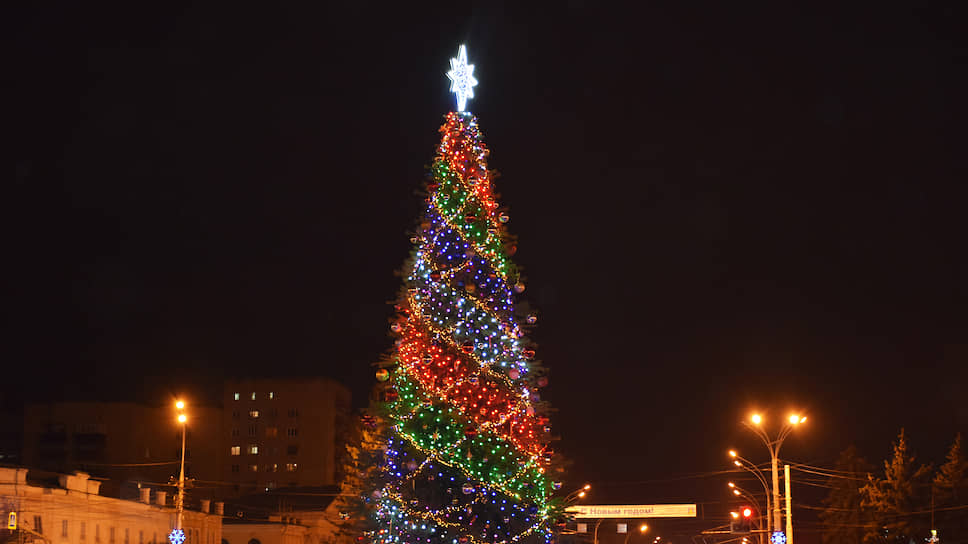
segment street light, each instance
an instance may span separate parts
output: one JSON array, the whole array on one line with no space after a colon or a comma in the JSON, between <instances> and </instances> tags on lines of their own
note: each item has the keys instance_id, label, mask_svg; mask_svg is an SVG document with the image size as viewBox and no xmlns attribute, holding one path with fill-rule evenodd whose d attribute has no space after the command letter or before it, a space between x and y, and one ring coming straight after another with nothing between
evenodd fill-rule
<instances>
[{"instance_id":1,"label":"street light","mask_svg":"<svg viewBox=\"0 0 968 544\"><path fill-rule=\"evenodd\" d=\"M178 491L176 499L176 519L175 528L169 536L169 540L173 543L177 540L184 540L184 532L182 527L184 503L185 473L185 455L187 420L187 416L183 411L186 406L185 402L181 400L176 400L175 407L179 412L176 419L182 428L182 438L180 468L179 478L177 487Z\"/></svg>"},{"instance_id":2,"label":"street light","mask_svg":"<svg viewBox=\"0 0 968 544\"><path fill-rule=\"evenodd\" d=\"M638 529L640 534L645 534L649 528L647 524L641 523ZM628 544L632 532L626 529L626 536L623 543Z\"/></svg>"},{"instance_id":3,"label":"street light","mask_svg":"<svg viewBox=\"0 0 968 544\"><path fill-rule=\"evenodd\" d=\"M755 433L767 447L771 455L773 510L773 528L778 531L782 525L779 497L778 455L783 442L796 426L805 422L807 418L798 414L790 414L775 438L771 439L762 426L764 419L760 414L753 414L750 418L750 422L743 421L743 424Z\"/></svg>"},{"instance_id":4,"label":"street light","mask_svg":"<svg viewBox=\"0 0 968 544\"><path fill-rule=\"evenodd\" d=\"M757 530L763 530L762 521L764 514L756 497L744 489L738 486L733 482L728 482L727 484L735 496L746 499L752 502L758 515L756 520ZM750 517L752 513L748 507L742 511L743 517ZM764 541L764 533L760 532L760 543ZM730 513L735 514L733 519L738 519L740 513L732 512ZM767 512L765 516L768 522L769 515ZM767 499L769 499L769 495L767 493Z\"/></svg>"},{"instance_id":5,"label":"street light","mask_svg":"<svg viewBox=\"0 0 968 544\"><path fill-rule=\"evenodd\" d=\"M760 470L758 466L741 456L735 450L731 450L727 453L734 459L733 464L741 468L754 475L764 488L766 499L766 508L767 532L771 532L772 528L769 512L771 511L771 492L765 474ZM736 486L731 482L727 484L731 487Z\"/></svg>"}]
</instances>

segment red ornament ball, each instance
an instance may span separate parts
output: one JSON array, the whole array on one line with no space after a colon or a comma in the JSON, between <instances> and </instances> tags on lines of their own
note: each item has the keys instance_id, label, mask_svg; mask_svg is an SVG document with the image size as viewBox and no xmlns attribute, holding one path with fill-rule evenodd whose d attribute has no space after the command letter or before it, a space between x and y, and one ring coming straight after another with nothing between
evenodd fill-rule
<instances>
[{"instance_id":1,"label":"red ornament ball","mask_svg":"<svg viewBox=\"0 0 968 544\"><path fill-rule=\"evenodd\" d=\"M524 292L526 288L525 284L523 282L519 282L514 285L514 291L519 294Z\"/></svg>"},{"instance_id":2,"label":"red ornament ball","mask_svg":"<svg viewBox=\"0 0 968 544\"><path fill-rule=\"evenodd\" d=\"M376 371L375 376L378 381L383 382L387 381L389 378L389 374L388 370L384 369L380 369Z\"/></svg>"}]
</instances>

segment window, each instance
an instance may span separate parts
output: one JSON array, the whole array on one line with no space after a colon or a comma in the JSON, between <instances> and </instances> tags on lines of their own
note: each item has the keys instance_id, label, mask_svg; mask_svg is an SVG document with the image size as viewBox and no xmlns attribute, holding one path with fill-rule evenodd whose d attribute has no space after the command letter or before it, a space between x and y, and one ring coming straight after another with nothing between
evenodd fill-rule
<instances>
[{"instance_id":1,"label":"window","mask_svg":"<svg viewBox=\"0 0 968 544\"><path fill-rule=\"evenodd\" d=\"M291 427L287 429L287 436L292 437L297 437L298 435L298 429L294 427Z\"/></svg>"},{"instance_id":2,"label":"window","mask_svg":"<svg viewBox=\"0 0 968 544\"><path fill-rule=\"evenodd\" d=\"M270 400L274 400L274 392L271 392L271 390L268 394L268 397Z\"/></svg>"},{"instance_id":3,"label":"window","mask_svg":"<svg viewBox=\"0 0 968 544\"><path fill-rule=\"evenodd\" d=\"M231 446L231 455L234 456L239 456L241 452L241 447L239 446Z\"/></svg>"},{"instance_id":4,"label":"window","mask_svg":"<svg viewBox=\"0 0 968 544\"><path fill-rule=\"evenodd\" d=\"M79 536L80 540L85 540L86 536L86 522L81 520L80 525L80 534Z\"/></svg>"},{"instance_id":5,"label":"window","mask_svg":"<svg viewBox=\"0 0 968 544\"><path fill-rule=\"evenodd\" d=\"M100 542L100 537L99 524L96 524L95 527L95 542Z\"/></svg>"},{"instance_id":6,"label":"window","mask_svg":"<svg viewBox=\"0 0 968 544\"><path fill-rule=\"evenodd\" d=\"M233 392L233 397L234 401L239 401L240 399L240 393L236 392L234 394Z\"/></svg>"},{"instance_id":7,"label":"window","mask_svg":"<svg viewBox=\"0 0 968 544\"><path fill-rule=\"evenodd\" d=\"M39 515L35 515L33 516L34 524L34 530L38 533L43 533L42 521L42 517Z\"/></svg>"},{"instance_id":8,"label":"window","mask_svg":"<svg viewBox=\"0 0 968 544\"><path fill-rule=\"evenodd\" d=\"M267 472L277 472L278 470L278 464L274 463L270 465L267 465Z\"/></svg>"},{"instance_id":9,"label":"window","mask_svg":"<svg viewBox=\"0 0 968 544\"><path fill-rule=\"evenodd\" d=\"M248 428L248 435L251 436L256 436L257 434L257 426L255 425L250 425Z\"/></svg>"},{"instance_id":10,"label":"window","mask_svg":"<svg viewBox=\"0 0 968 544\"><path fill-rule=\"evenodd\" d=\"M130 529L126 528L124 530L124 544L129 544L129 530Z\"/></svg>"},{"instance_id":11,"label":"window","mask_svg":"<svg viewBox=\"0 0 968 544\"><path fill-rule=\"evenodd\" d=\"M239 419L239 412L238 410L234 410L232 413L232 417L237 419L238 417Z\"/></svg>"},{"instance_id":12,"label":"window","mask_svg":"<svg viewBox=\"0 0 968 544\"><path fill-rule=\"evenodd\" d=\"M297 467L297 463L287 463L286 466L286 470L290 472L292 472L296 471Z\"/></svg>"},{"instance_id":13,"label":"window","mask_svg":"<svg viewBox=\"0 0 968 544\"><path fill-rule=\"evenodd\" d=\"M294 408L290 408L288 411L289 418L290 417L297 417L298 415L298 410Z\"/></svg>"},{"instance_id":14,"label":"window","mask_svg":"<svg viewBox=\"0 0 968 544\"><path fill-rule=\"evenodd\" d=\"M297 455L298 451L298 445L289 445L287 448L287 454L293 456Z\"/></svg>"},{"instance_id":15,"label":"window","mask_svg":"<svg viewBox=\"0 0 968 544\"><path fill-rule=\"evenodd\" d=\"M233 428L231 432L231 436L234 437L240 436L239 435L239 429L237 428Z\"/></svg>"},{"instance_id":16,"label":"window","mask_svg":"<svg viewBox=\"0 0 968 544\"><path fill-rule=\"evenodd\" d=\"M258 455L259 453L259 449L258 445L252 444L250 444L247 449L247 453L250 455Z\"/></svg>"},{"instance_id":17,"label":"window","mask_svg":"<svg viewBox=\"0 0 968 544\"><path fill-rule=\"evenodd\" d=\"M275 489L276 487L276 482L274 481L268 481L266 485L267 489Z\"/></svg>"},{"instance_id":18,"label":"window","mask_svg":"<svg viewBox=\"0 0 968 544\"><path fill-rule=\"evenodd\" d=\"M266 437L276 437L278 433L278 429L275 427L267 427L265 431Z\"/></svg>"},{"instance_id":19,"label":"window","mask_svg":"<svg viewBox=\"0 0 968 544\"><path fill-rule=\"evenodd\" d=\"M116 528L113 527L109 528L109 542L114 544L115 540L115 529Z\"/></svg>"},{"instance_id":20,"label":"window","mask_svg":"<svg viewBox=\"0 0 968 544\"><path fill-rule=\"evenodd\" d=\"M256 400L256 392L251 392L251 400Z\"/></svg>"},{"instance_id":21,"label":"window","mask_svg":"<svg viewBox=\"0 0 968 544\"><path fill-rule=\"evenodd\" d=\"M252 419L258 419L260 414L258 410L250 410L249 413L249 417Z\"/></svg>"},{"instance_id":22,"label":"window","mask_svg":"<svg viewBox=\"0 0 968 544\"><path fill-rule=\"evenodd\" d=\"M236 473L240 472L239 471L239 465L237 464L233 464L231 467L231 472Z\"/></svg>"},{"instance_id":23,"label":"window","mask_svg":"<svg viewBox=\"0 0 968 544\"><path fill-rule=\"evenodd\" d=\"M68 537L68 520L64 519L66 520L62 520L62 528L61 535L64 539Z\"/></svg>"},{"instance_id":24,"label":"window","mask_svg":"<svg viewBox=\"0 0 968 544\"><path fill-rule=\"evenodd\" d=\"M143 530L139 530L139 544L144 544L144 534Z\"/></svg>"},{"instance_id":25,"label":"window","mask_svg":"<svg viewBox=\"0 0 968 544\"><path fill-rule=\"evenodd\" d=\"M256 464L252 464L250 465L249 466L249 470L252 472L258 472L258 465Z\"/></svg>"}]
</instances>

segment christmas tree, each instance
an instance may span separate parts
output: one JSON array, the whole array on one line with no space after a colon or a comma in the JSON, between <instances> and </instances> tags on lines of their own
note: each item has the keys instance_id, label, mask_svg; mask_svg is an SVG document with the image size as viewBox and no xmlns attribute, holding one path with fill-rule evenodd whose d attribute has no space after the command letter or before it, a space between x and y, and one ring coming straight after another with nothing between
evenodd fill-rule
<instances>
[{"instance_id":1,"label":"christmas tree","mask_svg":"<svg viewBox=\"0 0 968 544\"><path fill-rule=\"evenodd\" d=\"M548 519L556 513L550 495L561 485L551 481L548 419L537 390L548 384L524 331L536 321L534 315L522 315L514 297L526 289L511 258L516 248L505 228L509 216L497 204L487 160L488 153L475 116L463 110L467 98L473 97L473 65L467 65L463 45L448 74L458 101L458 110L448 114L426 188L427 205L413 238L414 254L405 267L405 284L391 326L396 346L376 374L383 384L381 417L386 449L380 485L371 495L377 529L370 533L372 541L384 544L471 544L549 541L551 537Z\"/></svg>"}]
</instances>

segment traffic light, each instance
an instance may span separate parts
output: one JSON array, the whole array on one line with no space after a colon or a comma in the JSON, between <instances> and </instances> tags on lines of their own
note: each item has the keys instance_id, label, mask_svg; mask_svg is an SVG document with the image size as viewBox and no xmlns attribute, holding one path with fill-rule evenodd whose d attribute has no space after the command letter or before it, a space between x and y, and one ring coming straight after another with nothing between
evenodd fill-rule
<instances>
[{"instance_id":1,"label":"traffic light","mask_svg":"<svg viewBox=\"0 0 968 544\"><path fill-rule=\"evenodd\" d=\"M731 512L730 534L747 534L751 532L752 528L752 521L753 509L747 506L743 506L739 512Z\"/></svg>"}]
</instances>

